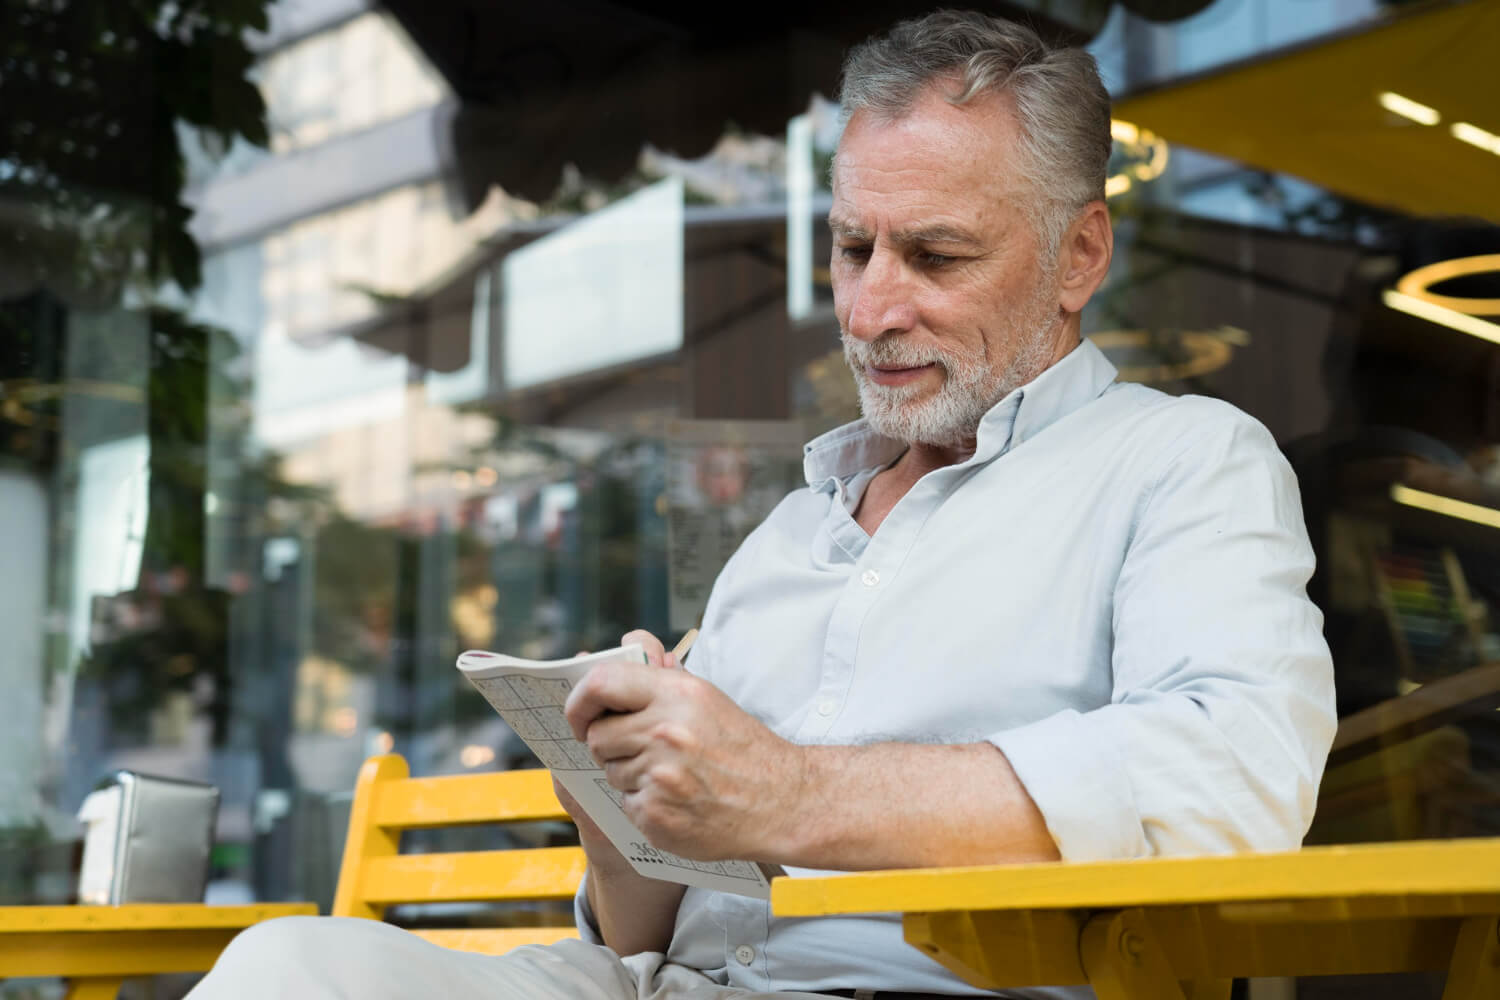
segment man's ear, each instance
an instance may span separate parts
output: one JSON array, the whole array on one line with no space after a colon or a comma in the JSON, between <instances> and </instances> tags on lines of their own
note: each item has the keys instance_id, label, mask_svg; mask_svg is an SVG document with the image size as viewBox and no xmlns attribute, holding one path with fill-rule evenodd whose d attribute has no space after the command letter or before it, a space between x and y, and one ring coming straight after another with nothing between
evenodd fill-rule
<instances>
[{"instance_id":1,"label":"man's ear","mask_svg":"<svg viewBox=\"0 0 1500 1000\"><path fill-rule=\"evenodd\" d=\"M1104 201L1095 201L1088 204L1075 219L1067 231L1059 251L1058 287L1060 308L1069 313L1079 313L1104 280L1112 257L1113 234L1107 206Z\"/></svg>"}]
</instances>

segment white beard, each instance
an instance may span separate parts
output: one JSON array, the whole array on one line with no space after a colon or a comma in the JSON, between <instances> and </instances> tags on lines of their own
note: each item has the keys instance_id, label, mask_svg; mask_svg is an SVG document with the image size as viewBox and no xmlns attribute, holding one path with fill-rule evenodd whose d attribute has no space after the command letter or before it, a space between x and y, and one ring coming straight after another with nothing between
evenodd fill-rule
<instances>
[{"instance_id":1,"label":"white beard","mask_svg":"<svg viewBox=\"0 0 1500 1000\"><path fill-rule=\"evenodd\" d=\"M842 333L843 349L858 386L862 414L877 433L911 444L950 448L971 442L984 415L1009 393L1033 379L1045 368L1054 346L1052 335L1056 319L1040 285L1035 296L1021 306L1007 322L1005 342L1016 348L1005 368L997 372L987 366L981 354L962 351L946 351L934 345L910 345L901 334L885 335L867 343ZM873 365L915 367L931 363L941 367L944 378L940 387L926 398L917 398L928 389L922 385L883 386L872 381L866 369Z\"/></svg>"}]
</instances>

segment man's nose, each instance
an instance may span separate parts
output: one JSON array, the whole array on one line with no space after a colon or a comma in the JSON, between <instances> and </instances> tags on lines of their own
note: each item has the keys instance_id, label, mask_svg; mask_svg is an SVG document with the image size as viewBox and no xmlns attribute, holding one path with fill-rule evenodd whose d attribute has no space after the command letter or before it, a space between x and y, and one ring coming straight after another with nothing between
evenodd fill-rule
<instances>
[{"instance_id":1,"label":"man's nose","mask_svg":"<svg viewBox=\"0 0 1500 1000\"><path fill-rule=\"evenodd\" d=\"M916 311L911 301L908 271L897 254L877 248L866 263L853 289L854 295L847 321L847 331L850 336L866 341L874 340L883 334L904 332L914 327Z\"/></svg>"}]
</instances>

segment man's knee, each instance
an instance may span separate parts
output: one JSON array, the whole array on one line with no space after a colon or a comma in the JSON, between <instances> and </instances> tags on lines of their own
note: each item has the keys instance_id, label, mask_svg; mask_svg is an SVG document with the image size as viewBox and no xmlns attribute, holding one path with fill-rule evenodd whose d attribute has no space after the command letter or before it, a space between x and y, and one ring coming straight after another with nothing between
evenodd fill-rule
<instances>
[{"instance_id":1,"label":"man's knee","mask_svg":"<svg viewBox=\"0 0 1500 1000\"><path fill-rule=\"evenodd\" d=\"M239 965L253 968L280 965L290 961L298 961L318 947L316 942L325 935L325 918L305 916L295 916L275 919L251 926L235 937L221 957L216 966Z\"/></svg>"},{"instance_id":2,"label":"man's knee","mask_svg":"<svg viewBox=\"0 0 1500 1000\"><path fill-rule=\"evenodd\" d=\"M383 933L400 932L379 922L337 918L301 916L279 918L255 925L236 935L194 994L203 998L234 997L242 990L258 992L280 982L308 986L319 981L337 983L360 959L360 953L370 954L364 942Z\"/></svg>"},{"instance_id":3,"label":"man's knee","mask_svg":"<svg viewBox=\"0 0 1500 1000\"><path fill-rule=\"evenodd\" d=\"M554 945L517 948L503 956L493 957L440 948L395 927L376 921L334 917L291 917L260 923L237 936L189 1000L258 1000L270 996L294 996L302 1000L338 1000L342 998L406 998L414 996L486 996L502 1000L578 1000L624 1000L638 996L635 976L611 950L572 939Z\"/></svg>"}]
</instances>

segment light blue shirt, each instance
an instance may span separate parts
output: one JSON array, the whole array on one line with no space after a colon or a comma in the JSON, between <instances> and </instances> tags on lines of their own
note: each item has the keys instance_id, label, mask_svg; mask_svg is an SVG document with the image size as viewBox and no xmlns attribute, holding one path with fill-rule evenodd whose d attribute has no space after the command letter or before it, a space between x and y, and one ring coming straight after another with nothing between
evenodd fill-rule
<instances>
[{"instance_id":1,"label":"light blue shirt","mask_svg":"<svg viewBox=\"0 0 1500 1000\"><path fill-rule=\"evenodd\" d=\"M1088 342L997 405L983 418L972 458L925 475L870 536L852 518L863 488L904 449L856 421L805 446L806 488L787 497L734 555L716 582L689 666L780 735L801 744L993 742L1003 752L1040 810L1065 861L1296 848L1307 828L1336 721L1331 659L1321 632L1322 616L1304 592L1313 564L1294 475L1264 426L1226 403L1114 382L1116 371L1093 343ZM899 916L776 920L764 901L689 888L679 912L668 957L729 985L762 991L868 988L962 994L976 991L902 940ZM1026 996L1090 996L1077 988L1015 993Z\"/></svg>"}]
</instances>

